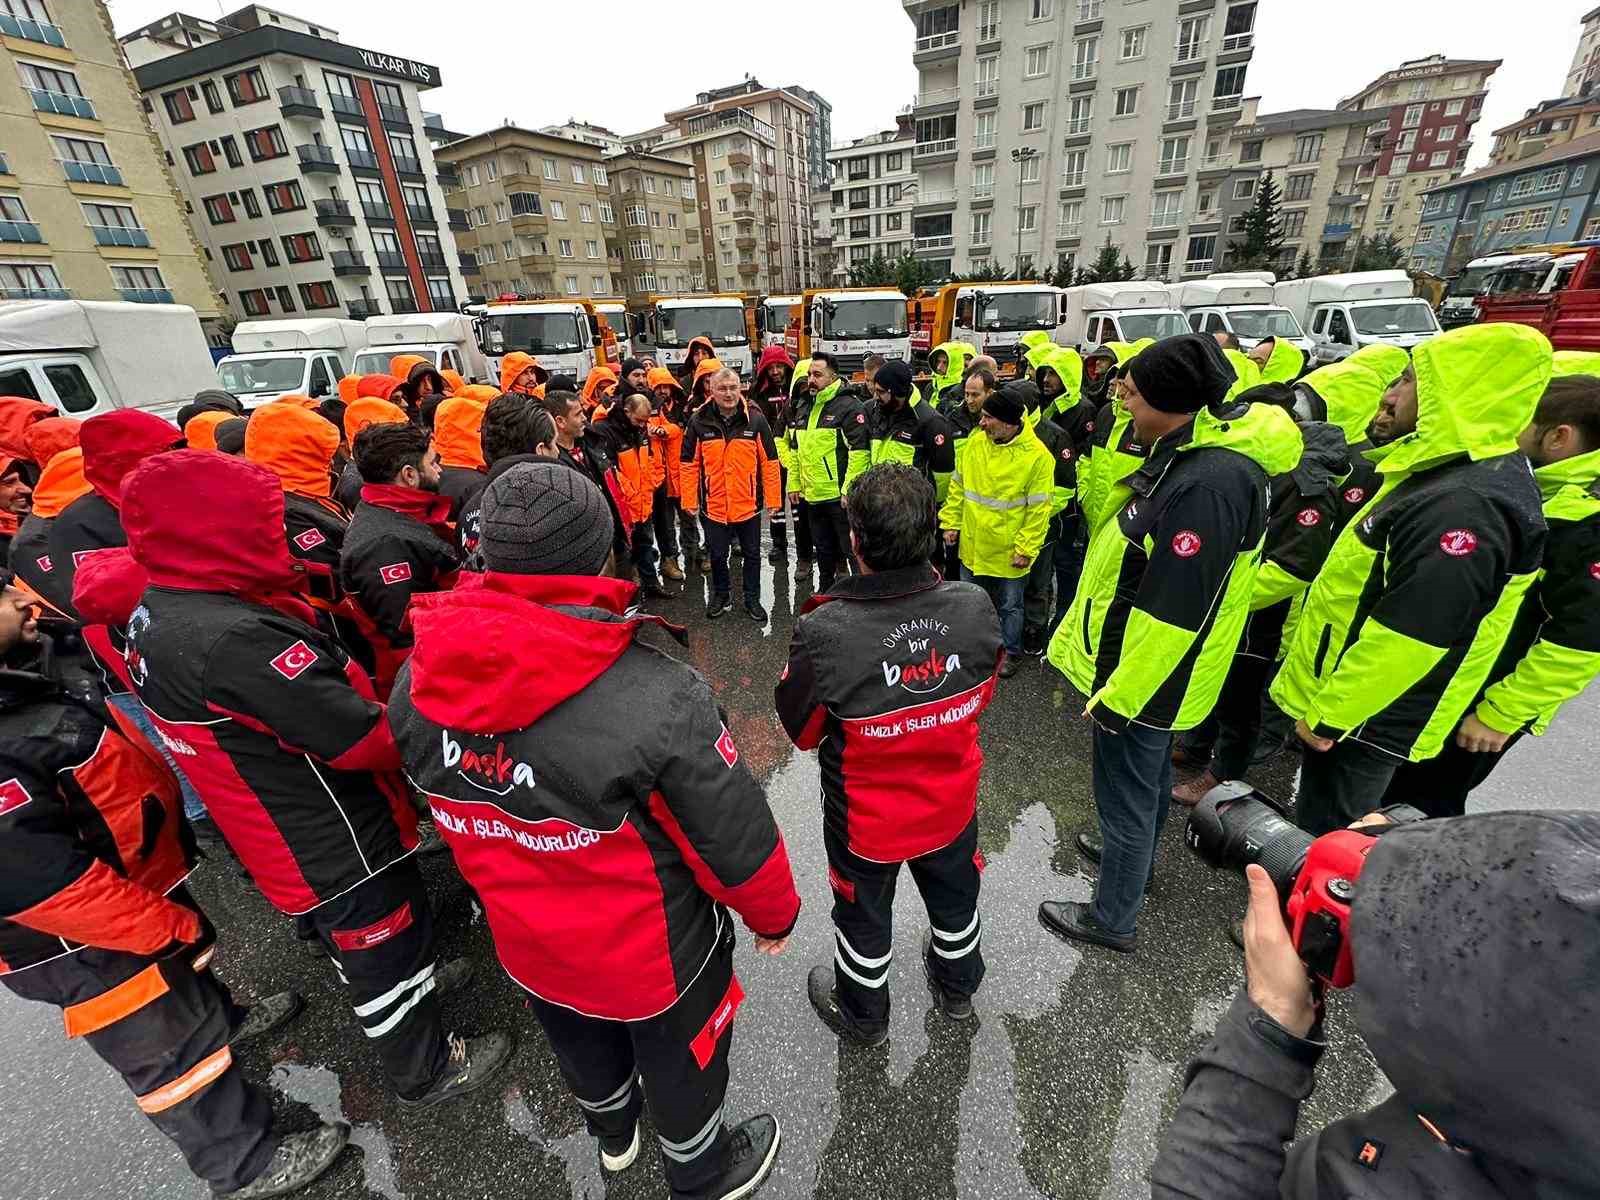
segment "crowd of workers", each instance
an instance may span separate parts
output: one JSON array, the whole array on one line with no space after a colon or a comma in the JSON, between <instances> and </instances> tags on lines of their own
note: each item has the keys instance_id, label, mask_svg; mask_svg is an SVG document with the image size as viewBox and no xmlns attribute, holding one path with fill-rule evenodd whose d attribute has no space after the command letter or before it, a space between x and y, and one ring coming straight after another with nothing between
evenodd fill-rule
<instances>
[{"instance_id":1,"label":"crowd of workers","mask_svg":"<svg viewBox=\"0 0 1600 1200\"><path fill-rule=\"evenodd\" d=\"M217 1193L254 1200L303 1188L337 1160L347 1128L275 1134L267 1097L235 1064L231 1048L279 1029L301 1010L293 992L239 1006L209 966L218 934L185 885L201 848L232 855L260 893L329 959L400 1103L417 1108L466 1096L504 1069L515 1043L508 1031L447 1031L437 998L470 982L470 962L439 962L418 849L446 849L484 910L503 969L523 988L610 1173L634 1163L647 1106L673 1196L733 1200L760 1186L780 1147L776 1119L725 1120L736 913L763 954L784 953L801 909L781 833L702 676L639 638L687 635L662 616L691 572L708 576L706 618L729 612L737 556L742 610L760 624L763 515L773 565L817 577L775 688L776 715L798 748L819 751L835 957L809 974L809 1002L840 1039L869 1047L887 1038L894 884L905 863L929 912L921 958L937 1010L970 1021L982 979L979 722L1000 681L1041 657L1079 692L1091 723L1097 827L1076 840L1100 871L1091 902L1042 902L1038 919L1064 939L1130 953L1166 815L1289 747L1303 756L1295 820L1319 836L1398 800L1453 818L1514 740L1543 729L1600 670L1600 355L1557 353L1527 326L1488 324L1446 333L1407 353L1380 345L1309 373L1297 348L1269 338L1246 355L1223 333L1075 351L1028 334L1008 370L957 342L935 347L923 382L903 363L870 360L855 382L825 353L796 365L780 347L764 352L748 389L696 338L680 375L640 358L593 370L581 388L513 351L490 388L401 356L386 375L343 379L337 400L287 396L247 412L226 392L197 395L174 423L133 409L75 422L27 399L0 398L0 516L10 564L0 626L0 980L19 995L57 1005ZM1152 1177L1159 1195L1335 1195L1317 1180L1379 1166L1343 1149L1358 1130L1379 1129L1396 1158L1423 1151L1388 1111L1284 1157L1320 1046L1320 1019L1270 886L1255 878L1244 942L1250 983L1199 1063ZM1481 906L1473 864L1546 862L1503 886L1519 906L1557 908L1549 935L1475 930L1473 957L1595 983L1594 821L1524 816L1431 822L1383 840L1385 914L1363 928L1396 962L1417 951L1401 902L1429 854L1450 861L1416 905ZM1518 1131L1583 1140L1595 1099L1516 1097L1492 1121L1424 1076L1410 1011L1365 1031L1397 1086L1427 1096L1434 1143L1467 1150L1449 1195L1569 1195L1594 1154L1538 1159ZM1562 1080L1594 1049L1594 987L1575 1018L1582 1049L1543 1015L1519 1023L1518 1051ZM1471 1058L1467 1034L1442 1053Z\"/></svg>"}]
</instances>

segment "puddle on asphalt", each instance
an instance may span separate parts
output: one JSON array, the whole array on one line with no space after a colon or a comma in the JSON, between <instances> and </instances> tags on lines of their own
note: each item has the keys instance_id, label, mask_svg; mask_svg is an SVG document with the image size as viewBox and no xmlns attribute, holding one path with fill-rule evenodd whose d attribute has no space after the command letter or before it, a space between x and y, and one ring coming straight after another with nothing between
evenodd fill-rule
<instances>
[{"instance_id":1,"label":"puddle on asphalt","mask_svg":"<svg viewBox=\"0 0 1600 1200\"><path fill-rule=\"evenodd\" d=\"M347 1121L341 1100L342 1088L339 1076L330 1068L281 1061L272 1068L269 1082L288 1099L307 1104L323 1122ZM364 1183L367 1188L391 1200L410 1200L410 1195L399 1188L396 1178L393 1151L388 1138L377 1125L367 1123L351 1124L350 1143L362 1150Z\"/></svg>"},{"instance_id":2,"label":"puddle on asphalt","mask_svg":"<svg viewBox=\"0 0 1600 1200\"><path fill-rule=\"evenodd\" d=\"M507 1088L503 1095L503 1116L508 1127L515 1133L562 1162L570 1189L571 1200L598 1200L605 1195L606 1187L595 1151L595 1142L582 1124L572 1133L554 1139L545 1136L538 1119L518 1085Z\"/></svg>"}]
</instances>

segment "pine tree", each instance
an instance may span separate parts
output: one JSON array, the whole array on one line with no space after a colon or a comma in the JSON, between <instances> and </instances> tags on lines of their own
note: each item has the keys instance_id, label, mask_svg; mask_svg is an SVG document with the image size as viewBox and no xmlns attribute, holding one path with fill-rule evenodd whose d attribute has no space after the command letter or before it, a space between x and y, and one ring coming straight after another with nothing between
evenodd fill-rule
<instances>
[{"instance_id":1,"label":"pine tree","mask_svg":"<svg viewBox=\"0 0 1600 1200\"><path fill-rule=\"evenodd\" d=\"M1406 260L1406 249L1393 235L1385 234L1372 239L1362 238L1358 240L1352 259L1351 271L1389 270L1403 268Z\"/></svg>"},{"instance_id":2,"label":"pine tree","mask_svg":"<svg viewBox=\"0 0 1600 1200\"><path fill-rule=\"evenodd\" d=\"M1284 243L1281 213L1281 192L1271 171L1261 175L1253 204L1243 221L1245 237L1242 242L1229 242L1228 247L1229 265L1235 269L1271 269L1279 260Z\"/></svg>"},{"instance_id":3,"label":"pine tree","mask_svg":"<svg viewBox=\"0 0 1600 1200\"><path fill-rule=\"evenodd\" d=\"M1113 244L1108 233L1106 240L1094 259L1082 273L1088 277L1082 282L1094 282L1111 281L1132 277L1122 274L1122 263L1126 261L1123 257L1119 248Z\"/></svg>"},{"instance_id":4,"label":"pine tree","mask_svg":"<svg viewBox=\"0 0 1600 1200\"><path fill-rule=\"evenodd\" d=\"M900 258L889 263L890 273L885 283L896 286L908 296L939 281L940 277L931 264L915 257L911 252L907 251Z\"/></svg>"}]
</instances>

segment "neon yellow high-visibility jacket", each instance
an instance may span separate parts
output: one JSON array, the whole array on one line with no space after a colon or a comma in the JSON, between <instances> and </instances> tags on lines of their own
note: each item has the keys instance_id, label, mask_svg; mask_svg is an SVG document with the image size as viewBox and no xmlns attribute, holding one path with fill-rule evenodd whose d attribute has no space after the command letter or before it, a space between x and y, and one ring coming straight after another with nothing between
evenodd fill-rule
<instances>
[{"instance_id":1,"label":"neon yellow high-visibility jacket","mask_svg":"<svg viewBox=\"0 0 1600 1200\"><path fill-rule=\"evenodd\" d=\"M1041 356L1055 346L1051 334L1045 330L1030 330L1019 335L1018 341L1025 366L1025 374L1032 375L1037 369Z\"/></svg>"},{"instance_id":2,"label":"neon yellow high-visibility jacket","mask_svg":"<svg viewBox=\"0 0 1600 1200\"><path fill-rule=\"evenodd\" d=\"M944 353L947 359L945 371L933 374L930 367L930 394L937 400L941 398L947 388L961 383L967 361L978 353L970 344L958 341L948 341L934 347L930 352L930 365L933 354Z\"/></svg>"},{"instance_id":3,"label":"neon yellow high-visibility jacket","mask_svg":"<svg viewBox=\"0 0 1600 1200\"><path fill-rule=\"evenodd\" d=\"M1128 494L1122 482L1146 460L1147 448L1138 439L1130 414L1113 390L1112 397L1095 415L1086 454L1079 461L1076 473L1078 501L1090 534L1126 502ZM1133 344L1113 341L1105 343L1091 352L1090 357L1109 352L1115 357L1116 369L1120 371L1144 348ZM1155 344L1151 339L1143 339L1146 345Z\"/></svg>"},{"instance_id":4,"label":"neon yellow high-visibility jacket","mask_svg":"<svg viewBox=\"0 0 1600 1200\"><path fill-rule=\"evenodd\" d=\"M1437 753L1481 689L1502 650L1541 561L1546 533L1538 486L1517 444L1551 375L1552 361L1548 340L1528 325L1495 323L1459 328L1420 344L1413 355L1418 397L1417 429L1385 447L1377 493L1344 529L1311 589L1271 695L1283 712L1307 722L1321 737L1357 739L1402 760L1421 761Z\"/></svg>"},{"instance_id":5,"label":"neon yellow high-visibility jacket","mask_svg":"<svg viewBox=\"0 0 1600 1200\"><path fill-rule=\"evenodd\" d=\"M939 517L940 528L960 532L959 559L975 576L1014 578L1026 575L1030 568L1012 566L1013 554L1035 559L1045 544L1052 516L1054 464L1051 454L1027 426L1005 444L997 444L982 431L970 435L958 460Z\"/></svg>"},{"instance_id":6,"label":"neon yellow high-visibility jacket","mask_svg":"<svg viewBox=\"0 0 1600 1200\"><path fill-rule=\"evenodd\" d=\"M1589 351L1558 350L1553 355L1553 377L1562 377L1581 374L1590 375L1600 375L1600 353Z\"/></svg>"},{"instance_id":7,"label":"neon yellow high-visibility jacket","mask_svg":"<svg viewBox=\"0 0 1600 1200\"><path fill-rule=\"evenodd\" d=\"M1235 371L1236 382L1229 390L1225 399L1230 402L1241 393L1259 385L1262 381L1260 367L1244 353L1235 349L1223 348L1223 354Z\"/></svg>"},{"instance_id":8,"label":"neon yellow high-visibility jacket","mask_svg":"<svg viewBox=\"0 0 1600 1200\"><path fill-rule=\"evenodd\" d=\"M1298 378L1305 362L1305 353L1290 342L1282 338L1274 338L1272 354L1265 366L1261 370L1261 383L1292 383Z\"/></svg>"},{"instance_id":9,"label":"neon yellow high-visibility jacket","mask_svg":"<svg viewBox=\"0 0 1600 1200\"><path fill-rule=\"evenodd\" d=\"M784 436L778 444L780 462L789 473L789 488L800 492L809 504L838 500L869 464L869 435L866 408L852 390L843 390L843 381L837 379L818 394L801 393L793 400Z\"/></svg>"},{"instance_id":10,"label":"neon yellow high-visibility jacket","mask_svg":"<svg viewBox=\"0 0 1600 1200\"><path fill-rule=\"evenodd\" d=\"M1410 355L1402 348L1385 343L1376 343L1360 348L1342 361L1349 363L1359 363L1378 375L1387 389L1404 371L1410 360Z\"/></svg>"},{"instance_id":11,"label":"neon yellow high-visibility jacket","mask_svg":"<svg viewBox=\"0 0 1600 1200\"><path fill-rule=\"evenodd\" d=\"M1236 404L1218 413L1202 409L1192 422L1154 444L1146 461L1125 481L1131 498L1092 534L1074 602L1049 643L1048 658L1088 700L1096 721L1117 730L1133 722L1160 730L1193 728L1212 711L1243 631L1267 522L1269 477L1291 471L1301 458L1301 431L1285 411L1275 406Z\"/></svg>"}]
</instances>

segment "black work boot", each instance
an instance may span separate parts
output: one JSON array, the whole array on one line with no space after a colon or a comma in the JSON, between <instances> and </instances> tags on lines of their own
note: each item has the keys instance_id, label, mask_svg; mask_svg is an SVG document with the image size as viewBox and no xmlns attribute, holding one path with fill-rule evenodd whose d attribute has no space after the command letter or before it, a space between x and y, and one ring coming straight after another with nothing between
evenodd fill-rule
<instances>
[{"instance_id":1,"label":"black work boot","mask_svg":"<svg viewBox=\"0 0 1600 1200\"><path fill-rule=\"evenodd\" d=\"M932 967L932 933L926 930L923 935L922 958L926 980L938 1008L949 1019L960 1021L972 1020L975 1014L971 998L947 991L935 977Z\"/></svg>"},{"instance_id":2,"label":"black work boot","mask_svg":"<svg viewBox=\"0 0 1600 1200\"><path fill-rule=\"evenodd\" d=\"M888 1039L887 1021L876 1031L865 1029L839 1007L832 967L818 965L811 970L808 977L808 999L822 1021L842 1039L865 1048L881 1045Z\"/></svg>"},{"instance_id":3,"label":"black work boot","mask_svg":"<svg viewBox=\"0 0 1600 1200\"><path fill-rule=\"evenodd\" d=\"M742 1200L758 1190L772 1169L781 1140L781 1131L775 1116L762 1114L746 1120L730 1132L723 1173L704 1189L694 1194L694 1200Z\"/></svg>"},{"instance_id":4,"label":"black work boot","mask_svg":"<svg viewBox=\"0 0 1600 1200\"><path fill-rule=\"evenodd\" d=\"M350 1131L349 1125L341 1122L321 1125L314 1129L284 1136L261 1173L245 1187L217 1194L232 1200L260 1200L287 1195L308 1186L332 1167L347 1144Z\"/></svg>"},{"instance_id":5,"label":"black work boot","mask_svg":"<svg viewBox=\"0 0 1600 1200\"><path fill-rule=\"evenodd\" d=\"M454 1034L446 1035L450 1050L445 1068L424 1093L414 1098L398 1097L400 1104L407 1109L426 1107L458 1098L478 1089L486 1083L509 1061L515 1044L510 1035L497 1031L470 1039Z\"/></svg>"},{"instance_id":6,"label":"black work boot","mask_svg":"<svg viewBox=\"0 0 1600 1200\"><path fill-rule=\"evenodd\" d=\"M304 1001L301 995L292 991L285 991L262 998L249 1005L246 1009L244 1018L229 1040L229 1045L236 1047L263 1036L291 1022L303 1010Z\"/></svg>"}]
</instances>

